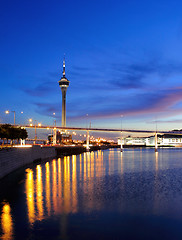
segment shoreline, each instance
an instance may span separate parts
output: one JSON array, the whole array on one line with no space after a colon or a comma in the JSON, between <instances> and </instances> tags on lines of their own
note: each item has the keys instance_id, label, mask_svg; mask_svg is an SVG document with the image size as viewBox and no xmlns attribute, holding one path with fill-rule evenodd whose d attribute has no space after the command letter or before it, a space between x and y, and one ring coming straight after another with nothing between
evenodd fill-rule
<instances>
[{"instance_id":1,"label":"shoreline","mask_svg":"<svg viewBox=\"0 0 182 240\"><path fill-rule=\"evenodd\" d=\"M81 154L88 151L87 150L86 148L82 146L46 146L34 145L28 148L24 147L13 147L1 149L0 154L0 181L5 177L10 174L20 169L30 165L40 163L48 159L57 158L61 158L65 156L69 156ZM90 146L89 152L93 151L102 150L106 150L112 148L120 148L120 145L102 145L100 146ZM147 149L151 148L155 149L155 147L154 146L132 145L123 145L123 149L131 149L142 148ZM170 146L158 146L159 150L161 148L178 148L180 147Z\"/></svg>"}]
</instances>

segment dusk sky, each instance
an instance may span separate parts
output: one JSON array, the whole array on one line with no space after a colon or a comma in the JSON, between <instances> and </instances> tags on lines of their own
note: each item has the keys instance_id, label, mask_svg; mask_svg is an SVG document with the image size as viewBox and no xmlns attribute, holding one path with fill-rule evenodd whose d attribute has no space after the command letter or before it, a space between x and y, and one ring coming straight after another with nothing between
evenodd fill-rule
<instances>
[{"instance_id":1,"label":"dusk sky","mask_svg":"<svg viewBox=\"0 0 182 240\"><path fill-rule=\"evenodd\" d=\"M28 124L28 119L32 118L43 124L53 124L53 112L56 113L57 125L61 125L61 91L58 82L62 75L62 63L65 52L66 58L66 76L71 83L67 91L67 126L74 126L85 127L90 121L93 127L112 128L121 128L121 119L123 128L132 129L155 129L157 120L157 128L161 130L182 129L182 123L182 1L164 1L156 0L150 1L94 0L41 1L27 0L1 0L0 7L0 79L1 83L0 100L0 122L13 123L13 113L5 115L5 110L16 110L16 123Z\"/></svg>"}]
</instances>

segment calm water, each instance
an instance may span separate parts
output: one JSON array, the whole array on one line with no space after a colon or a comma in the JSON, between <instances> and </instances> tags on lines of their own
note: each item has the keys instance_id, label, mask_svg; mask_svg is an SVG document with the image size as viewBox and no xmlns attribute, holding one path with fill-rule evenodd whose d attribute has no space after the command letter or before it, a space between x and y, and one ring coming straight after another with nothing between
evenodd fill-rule
<instances>
[{"instance_id":1,"label":"calm water","mask_svg":"<svg viewBox=\"0 0 182 240\"><path fill-rule=\"evenodd\" d=\"M169 239L173 240L178 239L182 239L182 149L160 149L159 153L155 153L153 149L125 149L122 154L117 148L108 150L86 153L76 156L61 158L30 167L16 176L11 176L3 183L5 187L1 187L0 200L0 233L1 239L45 239L125 239ZM9 179L13 179L13 186L9 185Z\"/></svg>"}]
</instances>

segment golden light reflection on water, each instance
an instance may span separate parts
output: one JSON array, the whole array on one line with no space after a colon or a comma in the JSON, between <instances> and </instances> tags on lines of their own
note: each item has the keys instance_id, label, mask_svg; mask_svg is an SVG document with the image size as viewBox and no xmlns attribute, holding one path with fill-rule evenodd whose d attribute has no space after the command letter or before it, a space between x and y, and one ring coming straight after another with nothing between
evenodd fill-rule
<instances>
[{"instance_id":1,"label":"golden light reflection on water","mask_svg":"<svg viewBox=\"0 0 182 240\"><path fill-rule=\"evenodd\" d=\"M37 214L37 220L41 221L43 218L44 211L43 206L43 193L42 176L42 167L39 165L37 165L36 170L36 198Z\"/></svg>"},{"instance_id":2,"label":"golden light reflection on water","mask_svg":"<svg viewBox=\"0 0 182 240\"><path fill-rule=\"evenodd\" d=\"M71 198L70 181L70 157L68 156L69 157L64 157L64 183L63 187L64 191L63 189L64 195L64 204L63 209L65 213L69 213L71 208Z\"/></svg>"},{"instance_id":3,"label":"golden light reflection on water","mask_svg":"<svg viewBox=\"0 0 182 240\"><path fill-rule=\"evenodd\" d=\"M81 153L79 157L80 163L80 179L82 176L82 155Z\"/></svg>"},{"instance_id":4,"label":"golden light reflection on water","mask_svg":"<svg viewBox=\"0 0 182 240\"><path fill-rule=\"evenodd\" d=\"M157 172L158 170L158 166L159 168L158 163L158 152L155 152L155 168Z\"/></svg>"},{"instance_id":5,"label":"golden light reflection on water","mask_svg":"<svg viewBox=\"0 0 182 240\"><path fill-rule=\"evenodd\" d=\"M60 158L56 161L58 161L58 212L60 213L62 210L62 202L63 204L62 197L62 180L61 165L61 160Z\"/></svg>"},{"instance_id":6,"label":"golden light reflection on water","mask_svg":"<svg viewBox=\"0 0 182 240\"><path fill-rule=\"evenodd\" d=\"M26 185L25 183L26 191L26 197L27 203L28 215L29 223L32 225L34 223L35 219L35 207L34 190L34 183L33 174L33 170L29 169L27 169L26 172L27 172L26 177Z\"/></svg>"},{"instance_id":7,"label":"golden light reflection on water","mask_svg":"<svg viewBox=\"0 0 182 240\"><path fill-rule=\"evenodd\" d=\"M48 161L45 165L46 169L46 177L45 175L46 179L46 188L45 186L46 194L46 201L47 215L50 216L51 208L51 203L50 196L51 198L50 193L51 195L50 188L50 165Z\"/></svg>"},{"instance_id":8,"label":"golden light reflection on water","mask_svg":"<svg viewBox=\"0 0 182 240\"><path fill-rule=\"evenodd\" d=\"M124 174L130 171L130 173L134 166L137 171L147 166L148 170L150 166L154 171L155 169L153 194L154 200L150 206L153 212L157 214L161 204L161 198L159 198L159 173L158 169L160 169L160 154L158 159L158 153L152 153L152 158L147 158L143 162L144 156L143 158L144 153L138 152L139 156L133 150L120 152L112 149L108 151L87 152L81 155L61 158L50 161L37 166L33 169L28 168L26 171L26 178L25 187L27 210L27 218L31 226L37 221L41 221L56 215L61 218L60 227L63 240L68 237L67 232L69 221L68 214L72 215L80 211L86 212L90 212L94 210L104 210L115 199L112 195L113 186L116 195L116 191L122 193L121 197L132 189L129 189L127 183L127 177L131 174ZM3 231L2 239L13 239L13 230L16 224L13 225L12 219L16 219L11 214L11 210L9 204L5 204L2 210L1 218L2 233ZM117 211L120 212L125 211L127 204L127 200L123 199L117 207ZM118 194L118 202L120 200ZM115 173L119 175L114 176ZM133 181L131 178L129 181Z\"/></svg>"},{"instance_id":9,"label":"golden light reflection on water","mask_svg":"<svg viewBox=\"0 0 182 240\"><path fill-rule=\"evenodd\" d=\"M55 158L52 162L52 188L53 204L53 208L54 212L57 212L58 208L57 207L57 193L58 189L57 182L57 167Z\"/></svg>"},{"instance_id":10,"label":"golden light reflection on water","mask_svg":"<svg viewBox=\"0 0 182 240\"><path fill-rule=\"evenodd\" d=\"M77 212L77 175L76 160L76 155L72 156L72 211L73 213Z\"/></svg>"},{"instance_id":11,"label":"golden light reflection on water","mask_svg":"<svg viewBox=\"0 0 182 240\"><path fill-rule=\"evenodd\" d=\"M97 153L97 157L95 157L95 165L96 163L95 170L95 175L96 177L100 177L104 175L103 166L103 153L100 149Z\"/></svg>"},{"instance_id":12,"label":"golden light reflection on water","mask_svg":"<svg viewBox=\"0 0 182 240\"><path fill-rule=\"evenodd\" d=\"M9 240L13 239L13 223L11 213L11 209L9 203L5 203L2 208L1 221L2 234L1 239L4 240Z\"/></svg>"},{"instance_id":13,"label":"golden light reflection on water","mask_svg":"<svg viewBox=\"0 0 182 240\"><path fill-rule=\"evenodd\" d=\"M94 152L91 152L90 165L91 177L94 177L95 161L95 157Z\"/></svg>"},{"instance_id":14,"label":"golden light reflection on water","mask_svg":"<svg viewBox=\"0 0 182 240\"><path fill-rule=\"evenodd\" d=\"M50 162L45 163L40 165L37 165L36 169L26 169L26 180L25 184L26 186L25 190L26 194L27 206L28 211L27 212L29 223L32 225L35 221L39 220L40 221L54 214L54 215L62 213L68 214L78 212L78 187L83 186L83 191L85 195L83 201L88 204L85 206L89 209L93 208L94 200L95 182L91 179L97 177L99 178L104 176L107 167L104 163L104 156L102 151L98 151L96 152L87 152L78 156L74 155L72 157L66 156L63 158L55 159ZM96 208L100 208L102 203L97 203ZM111 154L111 160L114 157L113 152ZM120 167L122 169L122 162Z\"/></svg>"}]
</instances>

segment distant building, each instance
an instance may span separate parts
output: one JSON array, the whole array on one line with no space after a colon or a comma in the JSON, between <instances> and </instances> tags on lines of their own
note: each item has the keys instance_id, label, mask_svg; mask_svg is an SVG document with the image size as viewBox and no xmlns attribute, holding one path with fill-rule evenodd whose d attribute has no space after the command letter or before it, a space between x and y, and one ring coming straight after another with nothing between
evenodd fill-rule
<instances>
[{"instance_id":1,"label":"distant building","mask_svg":"<svg viewBox=\"0 0 182 240\"><path fill-rule=\"evenodd\" d=\"M64 144L68 144L72 143L72 135L65 132L59 132L58 130L56 138L57 140L57 144L63 143Z\"/></svg>"},{"instance_id":2,"label":"distant building","mask_svg":"<svg viewBox=\"0 0 182 240\"><path fill-rule=\"evenodd\" d=\"M145 146L146 144L146 138L140 137L135 137L127 136L129 137L122 138L122 143L123 145L138 146L136 145L141 146ZM121 138L118 138L118 145L121 145Z\"/></svg>"},{"instance_id":3,"label":"distant building","mask_svg":"<svg viewBox=\"0 0 182 240\"><path fill-rule=\"evenodd\" d=\"M154 147L155 145L155 136L151 136L146 138L147 137L133 137L129 136L122 139L122 145L135 146L143 146ZM176 134L162 134L164 135L158 134L157 136L157 140L158 146L167 146L182 147L182 135ZM118 140L118 145L121 145L121 140L119 137Z\"/></svg>"},{"instance_id":4,"label":"distant building","mask_svg":"<svg viewBox=\"0 0 182 240\"><path fill-rule=\"evenodd\" d=\"M124 145L144 145L142 146L146 145L146 138L140 137L128 137L124 138Z\"/></svg>"},{"instance_id":5,"label":"distant building","mask_svg":"<svg viewBox=\"0 0 182 240\"><path fill-rule=\"evenodd\" d=\"M117 140L118 145L121 145L121 138L118 138L118 142ZM122 137L122 146L124 143L124 139Z\"/></svg>"},{"instance_id":6,"label":"distant building","mask_svg":"<svg viewBox=\"0 0 182 240\"><path fill-rule=\"evenodd\" d=\"M182 146L182 135L174 134L165 134L163 135L158 135L157 141L159 146ZM151 136L147 138L146 139L146 146L155 146L155 136Z\"/></svg>"}]
</instances>

